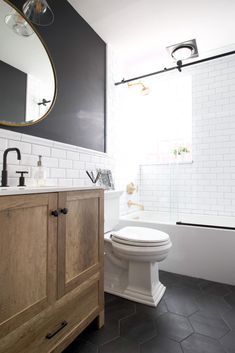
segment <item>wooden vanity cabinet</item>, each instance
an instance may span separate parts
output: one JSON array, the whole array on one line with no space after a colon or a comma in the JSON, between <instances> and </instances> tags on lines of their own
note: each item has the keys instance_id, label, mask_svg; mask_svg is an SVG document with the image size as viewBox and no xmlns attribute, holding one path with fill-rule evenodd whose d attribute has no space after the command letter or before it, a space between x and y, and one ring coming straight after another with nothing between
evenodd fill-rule
<instances>
[{"instance_id":1,"label":"wooden vanity cabinet","mask_svg":"<svg viewBox=\"0 0 235 353\"><path fill-rule=\"evenodd\" d=\"M56 194L39 194L35 195L12 196L0 197L0 283L1 287L0 292L0 338L36 315L56 300L56 275L57 223L54 217L50 217L50 210L57 208L57 198Z\"/></svg>"},{"instance_id":2,"label":"wooden vanity cabinet","mask_svg":"<svg viewBox=\"0 0 235 353\"><path fill-rule=\"evenodd\" d=\"M103 275L103 189L86 190L0 197L0 349L0 353L60 353L92 321L96 318L99 328L104 324Z\"/></svg>"}]
</instances>

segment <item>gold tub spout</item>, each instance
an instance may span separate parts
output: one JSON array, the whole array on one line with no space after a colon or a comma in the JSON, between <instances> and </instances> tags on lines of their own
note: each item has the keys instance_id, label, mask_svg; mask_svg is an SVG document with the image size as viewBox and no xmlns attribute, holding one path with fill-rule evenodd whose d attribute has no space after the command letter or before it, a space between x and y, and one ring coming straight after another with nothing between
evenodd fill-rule
<instances>
[{"instance_id":1,"label":"gold tub spout","mask_svg":"<svg viewBox=\"0 0 235 353\"><path fill-rule=\"evenodd\" d=\"M144 205L139 203L132 202L130 199L127 203L128 205L128 207L135 206L139 207L141 210L144 210Z\"/></svg>"}]
</instances>

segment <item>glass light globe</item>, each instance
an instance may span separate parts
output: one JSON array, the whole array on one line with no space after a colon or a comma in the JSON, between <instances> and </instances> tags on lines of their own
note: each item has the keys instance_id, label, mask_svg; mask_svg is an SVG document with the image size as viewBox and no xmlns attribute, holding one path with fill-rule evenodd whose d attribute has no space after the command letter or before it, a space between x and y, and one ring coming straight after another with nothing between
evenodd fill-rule
<instances>
[{"instance_id":1,"label":"glass light globe","mask_svg":"<svg viewBox=\"0 0 235 353\"><path fill-rule=\"evenodd\" d=\"M34 24L41 26L46 26L52 24L54 20L54 15L46 0L28 0L24 3L23 8L23 12L26 17Z\"/></svg>"},{"instance_id":2,"label":"glass light globe","mask_svg":"<svg viewBox=\"0 0 235 353\"><path fill-rule=\"evenodd\" d=\"M14 32L20 36L27 37L31 36L34 32L33 30L27 21L19 14L15 12L11 14L10 14L5 17L5 22Z\"/></svg>"}]
</instances>

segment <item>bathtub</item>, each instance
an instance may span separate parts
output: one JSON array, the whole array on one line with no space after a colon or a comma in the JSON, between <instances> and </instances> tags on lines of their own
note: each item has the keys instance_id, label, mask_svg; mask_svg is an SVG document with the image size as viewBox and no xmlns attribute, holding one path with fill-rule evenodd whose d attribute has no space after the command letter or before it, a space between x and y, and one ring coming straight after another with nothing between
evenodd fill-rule
<instances>
[{"instance_id":1,"label":"bathtub","mask_svg":"<svg viewBox=\"0 0 235 353\"><path fill-rule=\"evenodd\" d=\"M182 215L178 217L164 213L160 213L149 211L138 211L120 218L118 228L128 226L149 227L161 230L169 234L173 245L167 259L159 264L160 269L171 272L223 283L235 285L235 223L233 219L228 217ZM176 222L181 222L181 224L176 224Z\"/></svg>"}]
</instances>

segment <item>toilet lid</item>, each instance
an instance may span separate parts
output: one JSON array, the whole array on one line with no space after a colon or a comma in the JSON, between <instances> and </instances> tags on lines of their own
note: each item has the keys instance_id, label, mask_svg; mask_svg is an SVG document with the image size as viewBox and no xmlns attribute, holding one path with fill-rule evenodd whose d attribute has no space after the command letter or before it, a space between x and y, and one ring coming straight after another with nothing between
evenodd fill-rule
<instances>
[{"instance_id":1,"label":"toilet lid","mask_svg":"<svg viewBox=\"0 0 235 353\"><path fill-rule=\"evenodd\" d=\"M112 233L112 240L122 243L133 244L141 246L151 246L162 245L169 242L169 236L168 234L158 230L150 228L140 227L126 227L118 231Z\"/></svg>"}]
</instances>

